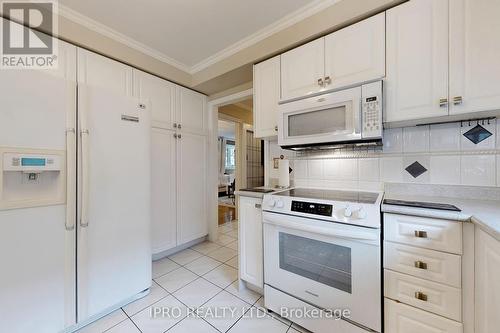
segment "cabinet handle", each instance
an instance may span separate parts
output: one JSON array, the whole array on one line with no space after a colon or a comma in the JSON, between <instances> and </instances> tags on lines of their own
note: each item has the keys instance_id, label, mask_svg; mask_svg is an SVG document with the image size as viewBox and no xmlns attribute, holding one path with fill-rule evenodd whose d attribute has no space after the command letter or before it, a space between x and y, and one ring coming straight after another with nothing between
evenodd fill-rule
<instances>
[{"instance_id":1,"label":"cabinet handle","mask_svg":"<svg viewBox=\"0 0 500 333\"><path fill-rule=\"evenodd\" d=\"M453 104L455 105L459 105L463 103L463 97L461 96L457 96L453 98Z\"/></svg>"},{"instance_id":2,"label":"cabinet handle","mask_svg":"<svg viewBox=\"0 0 500 333\"><path fill-rule=\"evenodd\" d=\"M255 207L255 208L260 209L262 208L262 205L261 204L257 204L256 202Z\"/></svg>"},{"instance_id":3,"label":"cabinet handle","mask_svg":"<svg viewBox=\"0 0 500 333\"><path fill-rule=\"evenodd\" d=\"M278 130L278 126L275 126L274 129L277 133Z\"/></svg>"},{"instance_id":4,"label":"cabinet handle","mask_svg":"<svg viewBox=\"0 0 500 333\"><path fill-rule=\"evenodd\" d=\"M421 231L415 230L414 233L415 237L420 238L427 238L427 232L425 231Z\"/></svg>"},{"instance_id":5,"label":"cabinet handle","mask_svg":"<svg viewBox=\"0 0 500 333\"><path fill-rule=\"evenodd\" d=\"M181 134L178 134L177 137L179 139L181 139Z\"/></svg>"},{"instance_id":6,"label":"cabinet handle","mask_svg":"<svg viewBox=\"0 0 500 333\"><path fill-rule=\"evenodd\" d=\"M323 78L321 78L317 80L318 85L322 87L324 86L324 83Z\"/></svg>"},{"instance_id":7,"label":"cabinet handle","mask_svg":"<svg viewBox=\"0 0 500 333\"><path fill-rule=\"evenodd\" d=\"M448 99L446 98L441 98L439 101L439 105L441 108L449 106L448 105Z\"/></svg>"},{"instance_id":8,"label":"cabinet handle","mask_svg":"<svg viewBox=\"0 0 500 333\"><path fill-rule=\"evenodd\" d=\"M179 129L181 129L181 124L178 124L177 127Z\"/></svg>"},{"instance_id":9,"label":"cabinet handle","mask_svg":"<svg viewBox=\"0 0 500 333\"><path fill-rule=\"evenodd\" d=\"M173 136L175 138L179 137L178 136L177 133L174 133Z\"/></svg>"},{"instance_id":10,"label":"cabinet handle","mask_svg":"<svg viewBox=\"0 0 500 333\"><path fill-rule=\"evenodd\" d=\"M414 295L415 295L415 298L423 301L427 301L428 300L428 296L422 292L417 291Z\"/></svg>"},{"instance_id":11,"label":"cabinet handle","mask_svg":"<svg viewBox=\"0 0 500 333\"><path fill-rule=\"evenodd\" d=\"M325 84L326 85L327 85L331 84L332 80L330 76L326 76L324 80Z\"/></svg>"},{"instance_id":12,"label":"cabinet handle","mask_svg":"<svg viewBox=\"0 0 500 333\"><path fill-rule=\"evenodd\" d=\"M415 267L419 269L427 270L427 263L420 261L415 261L414 264Z\"/></svg>"}]
</instances>

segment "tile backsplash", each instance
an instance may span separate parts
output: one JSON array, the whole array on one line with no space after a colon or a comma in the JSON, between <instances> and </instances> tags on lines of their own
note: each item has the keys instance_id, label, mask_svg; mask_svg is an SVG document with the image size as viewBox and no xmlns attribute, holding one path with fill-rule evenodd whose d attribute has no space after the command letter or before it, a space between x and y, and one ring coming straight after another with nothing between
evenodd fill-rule
<instances>
[{"instance_id":1,"label":"tile backsplash","mask_svg":"<svg viewBox=\"0 0 500 333\"><path fill-rule=\"evenodd\" d=\"M343 188L375 190L382 190L386 183L395 183L500 187L500 121L490 120L424 126L390 129L384 131L384 144L381 150L339 150L324 152L305 152L297 153L280 149L276 142L270 142L270 160L282 154L290 158L292 170L291 178L295 186L303 186L327 188ZM271 171L269 176L272 183L274 175Z\"/></svg>"}]
</instances>

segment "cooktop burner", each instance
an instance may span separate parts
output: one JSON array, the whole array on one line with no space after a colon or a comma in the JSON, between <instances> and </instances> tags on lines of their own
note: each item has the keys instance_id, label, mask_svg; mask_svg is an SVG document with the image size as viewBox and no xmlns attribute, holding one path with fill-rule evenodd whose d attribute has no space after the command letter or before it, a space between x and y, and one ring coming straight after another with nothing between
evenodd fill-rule
<instances>
[{"instance_id":1,"label":"cooktop burner","mask_svg":"<svg viewBox=\"0 0 500 333\"><path fill-rule=\"evenodd\" d=\"M341 201L359 203L363 203L372 204L376 203L379 195L378 193L367 192L347 191L331 190L311 189L297 188L277 193L274 195L281 196L296 197L309 199L313 199L335 201Z\"/></svg>"},{"instance_id":2,"label":"cooktop burner","mask_svg":"<svg viewBox=\"0 0 500 333\"><path fill-rule=\"evenodd\" d=\"M434 203L424 202L412 201L398 200L388 199L384 199L384 204L393 205L412 207L418 208L422 208L442 210L461 212L461 211L462 210L455 206L450 204Z\"/></svg>"}]
</instances>

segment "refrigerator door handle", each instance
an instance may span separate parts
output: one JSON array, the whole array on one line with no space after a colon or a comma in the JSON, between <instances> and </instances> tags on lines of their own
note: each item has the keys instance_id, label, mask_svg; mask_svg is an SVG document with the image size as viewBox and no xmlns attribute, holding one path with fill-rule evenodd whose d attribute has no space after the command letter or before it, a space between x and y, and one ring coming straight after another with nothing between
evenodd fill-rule
<instances>
[{"instance_id":1,"label":"refrigerator door handle","mask_svg":"<svg viewBox=\"0 0 500 333\"><path fill-rule=\"evenodd\" d=\"M75 147L75 128L67 128L66 131L66 168L67 172L66 187L66 216L65 227L67 231L74 230L75 226L75 222L76 200L75 196L76 194L76 188L75 184L76 182Z\"/></svg>"},{"instance_id":2,"label":"refrigerator door handle","mask_svg":"<svg viewBox=\"0 0 500 333\"><path fill-rule=\"evenodd\" d=\"M89 131L88 129L82 129L80 135L81 133L81 162L82 174L81 211L80 226L83 228L87 227L89 223L88 217L89 189L89 145L88 141Z\"/></svg>"}]
</instances>

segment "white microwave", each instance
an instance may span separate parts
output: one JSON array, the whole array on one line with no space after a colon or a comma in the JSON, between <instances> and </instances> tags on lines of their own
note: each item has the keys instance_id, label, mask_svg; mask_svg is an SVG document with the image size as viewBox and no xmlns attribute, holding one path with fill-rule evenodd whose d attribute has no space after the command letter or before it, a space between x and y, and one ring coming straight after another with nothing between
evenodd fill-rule
<instances>
[{"instance_id":1,"label":"white microwave","mask_svg":"<svg viewBox=\"0 0 500 333\"><path fill-rule=\"evenodd\" d=\"M285 103L279 105L278 132L278 144L284 149L302 149L317 146L331 146L348 143L381 143L383 128L382 120L383 108L383 85L381 80L356 87Z\"/></svg>"}]
</instances>

